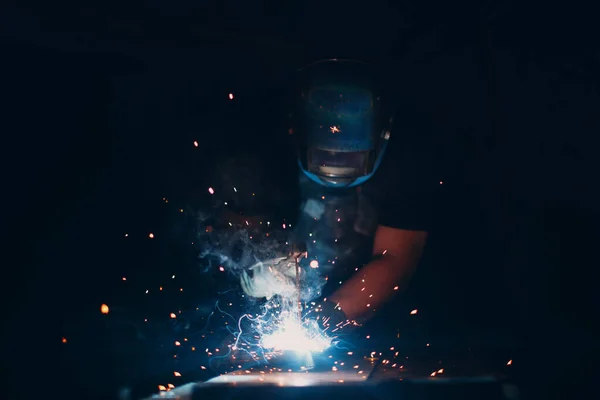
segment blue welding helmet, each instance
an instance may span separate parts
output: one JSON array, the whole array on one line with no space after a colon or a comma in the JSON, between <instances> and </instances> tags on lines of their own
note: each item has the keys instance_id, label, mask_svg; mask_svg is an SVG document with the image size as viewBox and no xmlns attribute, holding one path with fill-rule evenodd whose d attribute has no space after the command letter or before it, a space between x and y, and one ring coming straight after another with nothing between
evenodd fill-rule
<instances>
[{"instance_id":1,"label":"blue welding helmet","mask_svg":"<svg viewBox=\"0 0 600 400\"><path fill-rule=\"evenodd\" d=\"M384 154L390 134L391 117L383 112L379 90L375 84L371 66L360 62L334 59L316 62L301 69L298 75L298 84L290 134L294 135L298 151L298 163L303 172L312 180L320 184L331 187L352 187L367 181L376 171Z\"/></svg>"}]
</instances>

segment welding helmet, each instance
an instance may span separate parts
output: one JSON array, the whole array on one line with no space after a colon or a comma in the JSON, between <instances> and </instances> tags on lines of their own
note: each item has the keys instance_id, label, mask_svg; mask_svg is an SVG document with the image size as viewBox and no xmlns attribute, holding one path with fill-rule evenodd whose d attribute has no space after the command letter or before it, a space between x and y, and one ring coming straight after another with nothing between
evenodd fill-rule
<instances>
[{"instance_id":1,"label":"welding helmet","mask_svg":"<svg viewBox=\"0 0 600 400\"><path fill-rule=\"evenodd\" d=\"M390 134L391 117L384 112L380 91L375 82L372 67L368 64L355 61L331 59L317 62L300 69L297 76L297 86L289 133L294 136L298 152L298 163L304 174L314 181L322 185L332 187L352 187L367 181L376 171L385 152Z\"/></svg>"}]
</instances>

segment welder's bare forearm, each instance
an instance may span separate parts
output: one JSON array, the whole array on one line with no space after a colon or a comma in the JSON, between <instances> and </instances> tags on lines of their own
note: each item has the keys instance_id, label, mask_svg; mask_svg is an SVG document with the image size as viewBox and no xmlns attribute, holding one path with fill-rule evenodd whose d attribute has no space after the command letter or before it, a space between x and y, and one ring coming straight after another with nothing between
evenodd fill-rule
<instances>
[{"instance_id":1,"label":"welder's bare forearm","mask_svg":"<svg viewBox=\"0 0 600 400\"><path fill-rule=\"evenodd\" d=\"M352 278L347 281L329 298L339 304L348 317L352 319L368 319L376 309L388 301L400 289L405 285L414 271L420 259L427 235L425 231L409 231L383 227L379 227L375 239L373 255L374 259L355 274Z\"/></svg>"},{"instance_id":2,"label":"welder's bare forearm","mask_svg":"<svg viewBox=\"0 0 600 400\"><path fill-rule=\"evenodd\" d=\"M415 267L417 262L414 258L403 260L399 260L392 256L384 256L371 262L361 269L358 273L345 283L331 296L331 300L340 304L342 309L350 319L368 319L378 308L389 300L401 286L407 282Z\"/></svg>"}]
</instances>

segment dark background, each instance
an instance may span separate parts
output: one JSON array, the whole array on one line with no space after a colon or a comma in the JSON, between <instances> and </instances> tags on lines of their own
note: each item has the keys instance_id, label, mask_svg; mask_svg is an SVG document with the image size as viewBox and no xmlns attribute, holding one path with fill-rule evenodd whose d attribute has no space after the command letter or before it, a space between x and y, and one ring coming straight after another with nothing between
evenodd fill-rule
<instances>
[{"instance_id":1,"label":"dark background","mask_svg":"<svg viewBox=\"0 0 600 400\"><path fill-rule=\"evenodd\" d=\"M593 11L573 4L561 7L529 2L398 2L394 7L374 0L369 6L265 3L228 1L208 5L185 1L175 5L162 2L114 4L20 4L2 13L2 147L3 212L2 221L5 352L6 369L14 384L25 382L84 388L122 384L114 365L123 351L99 319L98 305L119 296L120 277L130 274L169 275L173 264L193 262L170 243L156 245L146 239L149 232L172 234L174 216L164 209L163 197L183 205L198 192L206 192L211 166L235 146L274 159L274 166L286 165L288 152L278 134L285 134L285 94L292 70L322 57L361 58L381 65L410 126L422 126L435 143L447 146L442 213L415 285L438 309L439 316L452 317L469 327L473 340L482 340L501 323L525 342L527 365L569 364L567 376L580 378L597 353L598 298L595 288L598 276L598 156L599 56ZM79 359L64 357L61 339L66 334L77 346ZM290 191L289 168L274 168Z\"/></svg>"}]
</instances>

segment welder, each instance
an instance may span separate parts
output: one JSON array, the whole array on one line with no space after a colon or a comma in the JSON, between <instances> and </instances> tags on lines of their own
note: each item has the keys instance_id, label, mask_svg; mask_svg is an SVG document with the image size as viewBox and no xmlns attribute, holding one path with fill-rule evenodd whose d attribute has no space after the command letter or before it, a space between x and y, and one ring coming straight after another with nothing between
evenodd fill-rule
<instances>
[{"instance_id":1,"label":"welder","mask_svg":"<svg viewBox=\"0 0 600 400\"><path fill-rule=\"evenodd\" d=\"M341 319L365 321L405 286L420 260L432 221L433 205L438 183L431 172L430 160L416 160L419 140L409 137L416 132L401 131L402 123L392 128L393 119L402 118L402 110L395 110L391 96L378 86L376 73L369 64L347 60L324 60L300 69L289 133L294 139L301 171L302 215L296 229L295 241L307 243L309 258L318 258L319 268L329 282L323 291L324 307ZM391 134L399 136L395 144Z\"/></svg>"},{"instance_id":2,"label":"welder","mask_svg":"<svg viewBox=\"0 0 600 400\"><path fill-rule=\"evenodd\" d=\"M400 131L395 143L392 138L395 107L378 85L372 66L360 62L343 60L324 60L300 69L291 109L289 134L296 152L300 176L301 211L290 240L296 247L303 247L309 256L302 261L305 278L300 283L301 300L315 300L331 324L343 321L366 321L405 286L418 264L426 242L432 218L433 202L438 183L432 174L431 151L425 151L414 130ZM254 271L254 279L242 283L246 294L260 298L267 290L258 283L269 281L260 277L260 271ZM290 277L293 271L277 271ZM315 275L322 278L321 284L315 280Z\"/></svg>"}]
</instances>

